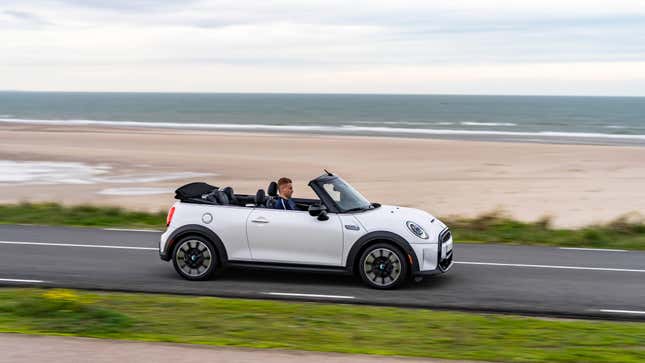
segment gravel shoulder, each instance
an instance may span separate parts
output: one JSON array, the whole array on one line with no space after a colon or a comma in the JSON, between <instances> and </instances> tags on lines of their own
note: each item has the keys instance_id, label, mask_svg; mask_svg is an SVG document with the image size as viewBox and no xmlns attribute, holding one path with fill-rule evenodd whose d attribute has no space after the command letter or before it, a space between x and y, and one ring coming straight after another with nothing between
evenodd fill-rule
<instances>
[{"instance_id":1,"label":"gravel shoulder","mask_svg":"<svg viewBox=\"0 0 645 363\"><path fill-rule=\"evenodd\" d=\"M153 361L159 363L175 363L180 361L184 363L201 362L218 363L222 362L231 363L253 362L274 363L294 363L298 362L317 363L392 363L396 362L417 363L465 363L474 361L454 361L371 356L272 350L258 350L185 345L176 344L121 341L70 337L38 336L14 334L0 334L0 352L5 362L18 363L47 362L92 362L96 363L111 362L136 362Z\"/></svg>"}]
</instances>

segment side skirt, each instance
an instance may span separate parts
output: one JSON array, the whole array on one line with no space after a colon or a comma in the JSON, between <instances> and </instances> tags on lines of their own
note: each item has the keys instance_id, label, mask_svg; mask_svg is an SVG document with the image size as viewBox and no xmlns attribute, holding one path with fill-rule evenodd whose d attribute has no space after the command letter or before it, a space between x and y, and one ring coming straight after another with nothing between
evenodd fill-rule
<instances>
[{"instance_id":1,"label":"side skirt","mask_svg":"<svg viewBox=\"0 0 645 363\"><path fill-rule=\"evenodd\" d=\"M259 262L239 261L229 260L226 266L236 268L259 269L266 270L289 271L325 273L342 274L351 275L350 271L344 267L326 266L313 265L293 264L277 263Z\"/></svg>"}]
</instances>

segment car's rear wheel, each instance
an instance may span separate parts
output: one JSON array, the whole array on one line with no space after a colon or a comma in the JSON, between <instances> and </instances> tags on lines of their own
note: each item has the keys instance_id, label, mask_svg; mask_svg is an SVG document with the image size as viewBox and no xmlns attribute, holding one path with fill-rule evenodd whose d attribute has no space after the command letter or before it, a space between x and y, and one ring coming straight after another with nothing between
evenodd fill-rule
<instances>
[{"instance_id":1,"label":"car's rear wheel","mask_svg":"<svg viewBox=\"0 0 645 363\"><path fill-rule=\"evenodd\" d=\"M370 287L380 289L392 289L398 287L407 279L408 273L408 266L404 256L399 249L388 243L378 243L367 248L362 254L359 261L359 273L363 281Z\"/></svg>"},{"instance_id":2,"label":"car's rear wheel","mask_svg":"<svg viewBox=\"0 0 645 363\"><path fill-rule=\"evenodd\" d=\"M173 253L173 265L178 274L188 280L205 280L211 277L218 267L218 261L216 251L212 243L206 239L200 236L188 236L176 243Z\"/></svg>"}]
</instances>

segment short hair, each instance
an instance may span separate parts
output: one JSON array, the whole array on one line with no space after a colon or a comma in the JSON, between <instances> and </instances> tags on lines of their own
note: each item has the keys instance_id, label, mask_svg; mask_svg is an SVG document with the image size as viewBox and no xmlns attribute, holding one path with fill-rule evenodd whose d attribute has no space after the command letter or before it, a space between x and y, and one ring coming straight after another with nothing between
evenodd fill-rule
<instances>
[{"instance_id":1,"label":"short hair","mask_svg":"<svg viewBox=\"0 0 645 363\"><path fill-rule=\"evenodd\" d=\"M283 177L278 180L278 187L280 187L286 184L292 183L292 180L286 177Z\"/></svg>"}]
</instances>

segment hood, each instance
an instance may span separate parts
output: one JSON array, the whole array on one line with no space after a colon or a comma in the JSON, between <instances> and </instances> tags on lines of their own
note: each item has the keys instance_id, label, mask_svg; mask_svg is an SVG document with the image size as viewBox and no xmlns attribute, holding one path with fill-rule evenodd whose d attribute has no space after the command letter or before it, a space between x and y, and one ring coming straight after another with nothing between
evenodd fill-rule
<instances>
[{"instance_id":1,"label":"hood","mask_svg":"<svg viewBox=\"0 0 645 363\"><path fill-rule=\"evenodd\" d=\"M419 209L387 205L383 205L375 209L353 214L354 217L360 222L367 232L384 231L395 233L406 239L411 243L437 243L439 233L447 226L428 212ZM422 227L429 235L429 239L422 239L413 234L406 226L406 221L411 221Z\"/></svg>"}]
</instances>

